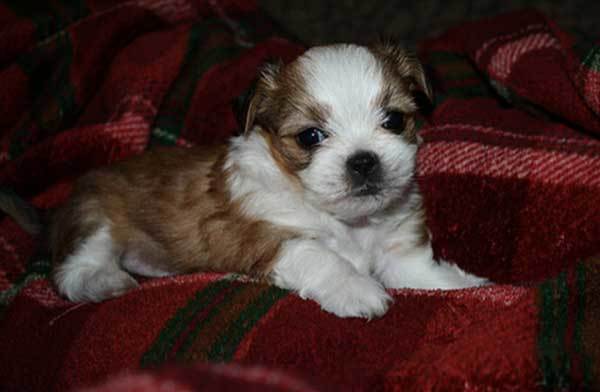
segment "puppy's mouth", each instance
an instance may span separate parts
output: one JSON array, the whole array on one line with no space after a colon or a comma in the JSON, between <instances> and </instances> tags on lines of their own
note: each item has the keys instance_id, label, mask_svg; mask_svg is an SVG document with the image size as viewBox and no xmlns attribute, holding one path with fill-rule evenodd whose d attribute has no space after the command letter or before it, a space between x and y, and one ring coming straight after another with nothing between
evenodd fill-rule
<instances>
[{"instance_id":1,"label":"puppy's mouth","mask_svg":"<svg viewBox=\"0 0 600 392\"><path fill-rule=\"evenodd\" d=\"M372 184L366 183L361 186L356 188L351 191L352 196L355 197L361 197L376 196L380 194L382 190L381 186L376 184Z\"/></svg>"}]
</instances>

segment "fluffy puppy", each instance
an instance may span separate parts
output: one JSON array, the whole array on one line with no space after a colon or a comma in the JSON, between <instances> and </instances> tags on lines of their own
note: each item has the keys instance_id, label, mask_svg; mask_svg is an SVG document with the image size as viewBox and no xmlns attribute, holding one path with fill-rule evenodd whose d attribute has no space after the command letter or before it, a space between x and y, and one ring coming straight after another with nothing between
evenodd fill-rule
<instances>
[{"instance_id":1,"label":"fluffy puppy","mask_svg":"<svg viewBox=\"0 0 600 392\"><path fill-rule=\"evenodd\" d=\"M317 301L323 309L342 317L373 317L385 314L391 299L384 288L454 289L484 284L486 280L467 274L454 265L434 260L418 187L414 178L418 137L415 130L416 94L431 95L422 67L416 59L390 43L371 47L340 45L312 48L287 66L269 66L262 72L246 116L244 134L231 139L227 145L186 149L158 149L84 176L76 184L71 200L57 213L51 233L51 247L55 265L54 280L60 293L74 301L103 301L138 286L131 274L155 277L203 271L229 271L263 277L278 286L296 291L300 296Z\"/></svg>"}]
</instances>

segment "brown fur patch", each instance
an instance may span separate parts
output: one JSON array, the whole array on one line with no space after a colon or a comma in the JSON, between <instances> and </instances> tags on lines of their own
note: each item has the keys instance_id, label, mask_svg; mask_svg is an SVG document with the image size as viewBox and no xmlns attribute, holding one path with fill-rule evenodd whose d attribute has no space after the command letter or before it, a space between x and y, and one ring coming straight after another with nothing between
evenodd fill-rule
<instances>
[{"instance_id":1,"label":"brown fur patch","mask_svg":"<svg viewBox=\"0 0 600 392\"><path fill-rule=\"evenodd\" d=\"M419 224L417 228L417 232L418 236L416 241L415 246L425 246L429 244L431 240L430 234L428 228L426 224L426 220L425 211L421 206L418 212L419 220Z\"/></svg>"},{"instance_id":2,"label":"brown fur patch","mask_svg":"<svg viewBox=\"0 0 600 392\"><path fill-rule=\"evenodd\" d=\"M404 252L411 249L430 246L431 239L429 231L426 224L426 220L425 211L420 202L419 202L412 212L412 216L407 221L411 223L407 230L413 231L416 235L415 237L409 236L411 237L402 238L398 241L392 243L389 247L384 250L387 252Z\"/></svg>"},{"instance_id":3,"label":"brown fur patch","mask_svg":"<svg viewBox=\"0 0 600 392\"><path fill-rule=\"evenodd\" d=\"M262 136L268 144L271 155L280 169L293 183L297 183L299 180L296 173L301 170L307 167L310 162L311 157L310 152L300 147L293 136L289 136L279 137L261 130L256 132L261 132Z\"/></svg>"},{"instance_id":4,"label":"brown fur patch","mask_svg":"<svg viewBox=\"0 0 600 392\"><path fill-rule=\"evenodd\" d=\"M310 127L322 128L329 115L330 109L316 102L312 96L306 92L304 79L297 63L292 63L284 67L277 65L272 65L266 68L257 84L254 96L251 100L246 120L246 133L256 128L263 133L263 137L268 141L272 154L282 171L290 176L297 177L297 172L307 167L312 159L312 151L305 149L297 143L296 136L302 131Z\"/></svg>"},{"instance_id":5,"label":"brown fur patch","mask_svg":"<svg viewBox=\"0 0 600 392\"><path fill-rule=\"evenodd\" d=\"M110 230L117 252L137 252L149 265L174 273L201 271L238 272L264 276L270 271L283 241L295 237L293 233L275 227L265 221L253 220L243 215L239 205L231 202L226 183L228 175L223 168L226 151L225 147L216 148L171 149L157 149L111 167L90 173L78 181L71 199L57 214L52 230L51 241L54 263L61 263L82 240L110 221Z\"/></svg>"},{"instance_id":6,"label":"brown fur patch","mask_svg":"<svg viewBox=\"0 0 600 392\"><path fill-rule=\"evenodd\" d=\"M417 107L413 97L413 91L418 90L422 91L431 100L432 93L428 83L422 66L416 57L393 43L387 41L371 46L369 49L373 54L381 63L385 80L389 82L388 87L382 93L379 100L380 107L398 109L405 113L405 129L402 135L408 143L417 143L417 139L415 121L415 114Z\"/></svg>"}]
</instances>

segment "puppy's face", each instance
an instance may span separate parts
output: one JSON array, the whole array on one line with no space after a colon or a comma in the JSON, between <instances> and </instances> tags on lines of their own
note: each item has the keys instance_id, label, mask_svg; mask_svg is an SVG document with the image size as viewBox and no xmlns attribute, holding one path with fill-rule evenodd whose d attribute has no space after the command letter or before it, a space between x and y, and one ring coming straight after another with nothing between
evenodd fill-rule
<instances>
[{"instance_id":1,"label":"puppy's face","mask_svg":"<svg viewBox=\"0 0 600 392\"><path fill-rule=\"evenodd\" d=\"M343 220L351 221L380 211L402 196L412 181L417 143L414 115L418 108L413 96L419 92L429 97L430 93L420 63L395 46L385 45L369 48L351 45L312 48L288 66L271 66L264 71L249 106L246 122L246 132L261 132L267 140L272 155L282 171L299 184L309 202Z\"/></svg>"}]
</instances>

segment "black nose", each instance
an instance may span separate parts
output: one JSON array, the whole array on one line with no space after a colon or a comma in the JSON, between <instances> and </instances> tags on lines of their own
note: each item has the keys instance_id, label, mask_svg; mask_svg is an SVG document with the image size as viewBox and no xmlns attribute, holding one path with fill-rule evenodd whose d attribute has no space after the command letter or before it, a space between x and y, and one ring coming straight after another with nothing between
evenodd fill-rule
<instances>
[{"instance_id":1,"label":"black nose","mask_svg":"<svg viewBox=\"0 0 600 392\"><path fill-rule=\"evenodd\" d=\"M349 157L346 163L348 173L354 187L355 186L361 186L368 182L369 183L375 183L379 181L381 176L381 167L379 159L376 154L366 151L360 151Z\"/></svg>"}]
</instances>

